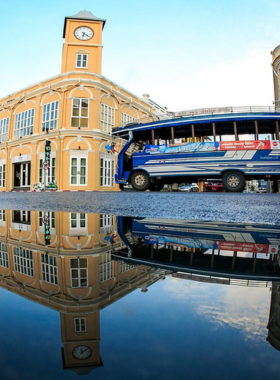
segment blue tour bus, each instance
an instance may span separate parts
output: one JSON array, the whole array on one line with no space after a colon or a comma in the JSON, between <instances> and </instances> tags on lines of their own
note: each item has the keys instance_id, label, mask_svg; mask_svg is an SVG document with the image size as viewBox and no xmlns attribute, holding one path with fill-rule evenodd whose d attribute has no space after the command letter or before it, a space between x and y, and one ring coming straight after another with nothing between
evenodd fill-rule
<instances>
[{"instance_id":1,"label":"blue tour bus","mask_svg":"<svg viewBox=\"0 0 280 380\"><path fill-rule=\"evenodd\" d=\"M126 262L133 265L149 265L179 273L190 273L217 277L265 281L279 281L279 269L277 264L279 260L280 226L247 224L215 221L189 220L176 220L145 218L136 218L119 216L117 220L117 226L118 234L125 245L112 253L112 257ZM242 283L248 287L250 283Z\"/></svg>"},{"instance_id":2,"label":"blue tour bus","mask_svg":"<svg viewBox=\"0 0 280 380\"><path fill-rule=\"evenodd\" d=\"M246 180L259 179L272 179L274 190L278 188L278 179L280 179L280 152L279 129L280 112L272 107L246 107L220 109L220 113L216 111L208 114L174 114L167 119L144 123L137 123L113 129L112 135L128 140L118 155L117 169L115 179L122 189L123 185L131 184L134 189L140 191L160 191L165 184L205 181L209 179L221 179L226 191L235 192L243 191Z\"/></svg>"}]
</instances>

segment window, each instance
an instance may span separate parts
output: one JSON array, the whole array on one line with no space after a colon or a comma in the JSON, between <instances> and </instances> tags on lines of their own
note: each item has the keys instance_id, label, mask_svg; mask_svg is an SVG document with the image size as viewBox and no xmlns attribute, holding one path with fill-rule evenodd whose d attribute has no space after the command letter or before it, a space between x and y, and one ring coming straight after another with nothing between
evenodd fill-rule
<instances>
[{"instance_id":1,"label":"window","mask_svg":"<svg viewBox=\"0 0 280 380\"><path fill-rule=\"evenodd\" d=\"M58 273L56 257L50 256L46 254L41 254L41 260L42 276L42 280L49 283L57 285L58 283L58 278L57 273Z\"/></svg>"},{"instance_id":2,"label":"window","mask_svg":"<svg viewBox=\"0 0 280 380\"><path fill-rule=\"evenodd\" d=\"M79 68L87 68L88 56L87 54L77 54L76 59L76 67Z\"/></svg>"},{"instance_id":3,"label":"window","mask_svg":"<svg viewBox=\"0 0 280 380\"><path fill-rule=\"evenodd\" d=\"M107 253L100 256L99 261L99 268L100 282L103 282L112 278L113 278L114 274L114 261L111 260L111 252L107 252Z\"/></svg>"},{"instance_id":4,"label":"window","mask_svg":"<svg viewBox=\"0 0 280 380\"><path fill-rule=\"evenodd\" d=\"M14 138L19 138L25 136L30 135L33 133L34 115L34 109L31 109L26 111L19 113L15 115L14 134Z\"/></svg>"},{"instance_id":5,"label":"window","mask_svg":"<svg viewBox=\"0 0 280 380\"><path fill-rule=\"evenodd\" d=\"M100 217L100 228L108 227L112 227L114 224L114 216L112 215L105 214L101 214Z\"/></svg>"},{"instance_id":6,"label":"window","mask_svg":"<svg viewBox=\"0 0 280 380\"><path fill-rule=\"evenodd\" d=\"M85 235L87 234L87 218L85 213L71 213L70 216L70 235L74 236Z\"/></svg>"},{"instance_id":7,"label":"window","mask_svg":"<svg viewBox=\"0 0 280 380\"><path fill-rule=\"evenodd\" d=\"M5 210L0 210L0 222L5 222L6 220L5 214Z\"/></svg>"},{"instance_id":8,"label":"window","mask_svg":"<svg viewBox=\"0 0 280 380\"><path fill-rule=\"evenodd\" d=\"M106 233L110 233L113 231L114 227L114 216L112 215L103 214L101 215L100 216L100 234Z\"/></svg>"},{"instance_id":9,"label":"window","mask_svg":"<svg viewBox=\"0 0 280 380\"><path fill-rule=\"evenodd\" d=\"M87 265L87 259L85 258L78 258L76 259L70 259L71 275L71 286L74 288L87 287L87 270L88 272Z\"/></svg>"},{"instance_id":10,"label":"window","mask_svg":"<svg viewBox=\"0 0 280 380\"><path fill-rule=\"evenodd\" d=\"M0 266L7 268L9 268L8 255L8 249L6 244L0 243Z\"/></svg>"},{"instance_id":11,"label":"window","mask_svg":"<svg viewBox=\"0 0 280 380\"><path fill-rule=\"evenodd\" d=\"M49 213L50 221L50 227L51 229L55 229L55 212L51 212ZM39 211L39 227L44 227L43 218L45 215L45 213L41 211Z\"/></svg>"},{"instance_id":12,"label":"window","mask_svg":"<svg viewBox=\"0 0 280 380\"><path fill-rule=\"evenodd\" d=\"M134 265L129 264L124 261L119 261L119 273L121 274L126 272L134 268L136 268L136 266Z\"/></svg>"},{"instance_id":13,"label":"window","mask_svg":"<svg viewBox=\"0 0 280 380\"><path fill-rule=\"evenodd\" d=\"M20 273L30 276L34 277L33 264L33 260L32 251L24 249L20 247L15 247L13 248L14 258L14 262L15 270Z\"/></svg>"},{"instance_id":14,"label":"window","mask_svg":"<svg viewBox=\"0 0 280 380\"><path fill-rule=\"evenodd\" d=\"M0 163L0 187L5 187L5 169L6 165L4 164L1 165Z\"/></svg>"},{"instance_id":15,"label":"window","mask_svg":"<svg viewBox=\"0 0 280 380\"><path fill-rule=\"evenodd\" d=\"M87 158L82 156L83 155L79 155L76 157L71 157L71 161L70 170L71 170L70 181L71 185L86 185L87 183Z\"/></svg>"},{"instance_id":16,"label":"window","mask_svg":"<svg viewBox=\"0 0 280 380\"><path fill-rule=\"evenodd\" d=\"M31 223L31 220L30 211L24 210L14 210L13 213L13 221L14 223L29 224Z\"/></svg>"},{"instance_id":17,"label":"window","mask_svg":"<svg viewBox=\"0 0 280 380\"><path fill-rule=\"evenodd\" d=\"M43 105L42 125L42 131L44 132L50 130L56 129L57 128L58 114L58 107L59 101L55 101L50 103Z\"/></svg>"},{"instance_id":18,"label":"window","mask_svg":"<svg viewBox=\"0 0 280 380\"><path fill-rule=\"evenodd\" d=\"M84 318L76 318L74 319L75 331L76 333L85 332L86 332L86 319Z\"/></svg>"},{"instance_id":19,"label":"window","mask_svg":"<svg viewBox=\"0 0 280 380\"><path fill-rule=\"evenodd\" d=\"M101 131L108 132L106 133L111 133L112 127L116 126L115 125L115 109L109 106L102 103L101 104L101 122L100 127Z\"/></svg>"},{"instance_id":20,"label":"window","mask_svg":"<svg viewBox=\"0 0 280 380\"><path fill-rule=\"evenodd\" d=\"M109 155L110 154L101 153L100 164L100 186L114 186L114 158L110 158L113 156Z\"/></svg>"},{"instance_id":21,"label":"window","mask_svg":"<svg viewBox=\"0 0 280 380\"><path fill-rule=\"evenodd\" d=\"M71 127L77 128L82 127L88 127L88 115L89 101L88 99L80 98L75 98L73 99L72 108Z\"/></svg>"},{"instance_id":22,"label":"window","mask_svg":"<svg viewBox=\"0 0 280 380\"><path fill-rule=\"evenodd\" d=\"M45 171L43 168L43 165L44 159L40 159L39 162L39 183L44 183L44 177L45 173L43 172L46 172L46 184L50 182L54 182L55 178L55 165L56 159L54 156L50 161L50 167L49 169Z\"/></svg>"},{"instance_id":23,"label":"window","mask_svg":"<svg viewBox=\"0 0 280 380\"><path fill-rule=\"evenodd\" d=\"M121 112L121 127L123 127L127 124L131 123L135 123L137 120L137 119L123 112Z\"/></svg>"},{"instance_id":24,"label":"window","mask_svg":"<svg viewBox=\"0 0 280 380\"><path fill-rule=\"evenodd\" d=\"M9 122L9 118L5 118L0 120L0 144L8 139L8 132Z\"/></svg>"}]
</instances>

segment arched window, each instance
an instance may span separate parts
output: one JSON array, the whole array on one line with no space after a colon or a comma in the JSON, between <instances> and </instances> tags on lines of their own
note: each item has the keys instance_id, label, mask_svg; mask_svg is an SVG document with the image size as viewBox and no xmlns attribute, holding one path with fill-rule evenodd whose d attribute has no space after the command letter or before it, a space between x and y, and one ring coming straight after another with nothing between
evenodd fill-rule
<instances>
[{"instance_id":1,"label":"arched window","mask_svg":"<svg viewBox=\"0 0 280 380\"><path fill-rule=\"evenodd\" d=\"M8 138L9 119L9 117L7 117L5 118L0 120L0 143L1 143L7 140Z\"/></svg>"},{"instance_id":2,"label":"arched window","mask_svg":"<svg viewBox=\"0 0 280 380\"><path fill-rule=\"evenodd\" d=\"M59 101L57 100L43 105L42 122L42 130L43 132L55 129L57 128L58 118L58 111Z\"/></svg>"},{"instance_id":3,"label":"arched window","mask_svg":"<svg viewBox=\"0 0 280 380\"><path fill-rule=\"evenodd\" d=\"M73 98L72 108L71 127L77 128L84 127L88 127L89 106L89 99L81 98Z\"/></svg>"},{"instance_id":4,"label":"arched window","mask_svg":"<svg viewBox=\"0 0 280 380\"><path fill-rule=\"evenodd\" d=\"M34 118L34 114L35 110L36 109L32 108L16 114L15 116L14 131L14 138L19 138L24 136L31 135L33 134Z\"/></svg>"}]
</instances>

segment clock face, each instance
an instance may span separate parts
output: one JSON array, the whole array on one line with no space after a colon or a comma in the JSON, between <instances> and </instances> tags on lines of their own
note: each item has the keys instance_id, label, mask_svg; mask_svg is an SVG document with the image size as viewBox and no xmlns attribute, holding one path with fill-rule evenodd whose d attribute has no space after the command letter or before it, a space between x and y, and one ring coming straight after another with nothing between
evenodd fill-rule
<instances>
[{"instance_id":1,"label":"clock face","mask_svg":"<svg viewBox=\"0 0 280 380\"><path fill-rule=\"evenodd\" d=\"M80 345L80 346L75 347L72 352L73 356L77 359L84 360L82 359L87 359L91 356L92 352L90 348L89 347L84 345Z\"/></svg>"},{"instance_id":2,"label":"clock face","mask_svg":"<svg viewBox=\"0 0 280 380\"><path fill-rule=\"evenodd\" d=\"M85 41L86 40L88 40L92 38L94 34L92 29L88 27L82 26L75 29L74 34L77 39Z\"/></svg>"}]
</instances>

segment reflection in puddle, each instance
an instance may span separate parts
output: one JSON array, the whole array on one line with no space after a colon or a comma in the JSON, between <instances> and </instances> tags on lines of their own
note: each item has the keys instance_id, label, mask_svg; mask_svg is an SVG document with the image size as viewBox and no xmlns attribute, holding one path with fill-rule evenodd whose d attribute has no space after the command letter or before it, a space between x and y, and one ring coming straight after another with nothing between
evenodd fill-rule
<instances>
[{"instance_id":1,"label":"reflection in puddle","mask_svg":"<svg viewBox=\"0 0 280 380\"><path fill-rule=\"evenodd\" d=\"M280 283L279 260L280 229L274 226L195 221L121 217L98 214L5 210L0 210L0 270L1 286L19 295L56 310L60 313L63 368L72 370L79 374L87 374L93 369L103 365L100 353L100 310L139 288L144 292L153 284L168 276L178 281L191 280L206 283L272 288L271 305L268 327L268 342L280 351Z\"/></svg>"}]
</instances>

